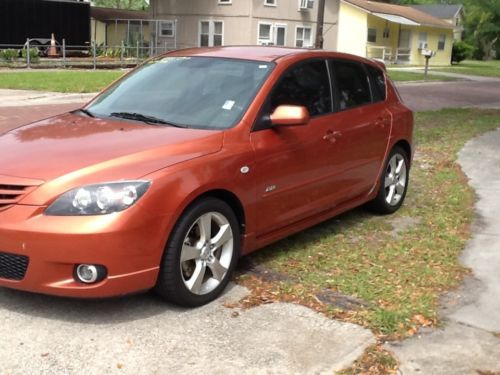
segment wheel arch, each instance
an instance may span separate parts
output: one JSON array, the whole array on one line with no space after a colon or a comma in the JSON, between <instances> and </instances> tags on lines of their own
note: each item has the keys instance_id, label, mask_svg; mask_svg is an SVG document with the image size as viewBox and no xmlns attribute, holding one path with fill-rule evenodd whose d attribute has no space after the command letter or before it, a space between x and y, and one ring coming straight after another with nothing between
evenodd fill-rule
<instances>
[{"instance_id":1,"label":"wheel arch","mask_svg":"<svg viewBox=\"0 0 500 375\"><path fill-rule=\"evenodd\" d=\"M408 159L409 164L411 165L412 157L412 149L410 144L407 140L401 139L394 144L393 148L400 146L405 152Z\"/></svg>"},{"instance_id":2,"label":"wheel arch","mask_svg":"<svg viewBox=\"0 0 500 375\"><path fill-rule=\"evenodd\" d=\"M211 197L219 199L223 201L228 204L233 211L238 221L239 226L241 234L245 234L246 222L246 218L244 209L242 204L239 198L232 192L228 190L222 189L213 189L205 192L193 199L189 205L193 204L194 202L207 197Z\"/></svg>"}]
</instances>

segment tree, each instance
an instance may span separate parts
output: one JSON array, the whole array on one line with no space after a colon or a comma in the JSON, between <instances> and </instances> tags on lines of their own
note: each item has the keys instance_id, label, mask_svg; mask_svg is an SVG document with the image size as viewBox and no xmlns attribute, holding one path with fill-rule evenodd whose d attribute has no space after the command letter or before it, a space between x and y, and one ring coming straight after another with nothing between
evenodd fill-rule
<instances>
[{"instance_id":1,"label":"tree","mask_svg":"<svg viewBox=\"0 0 500 375\"><path fill-rule=\"evenodd\" d=\"M492 50L500 43L500 8L498 5L498 0L467 0L466 32L467 39L476 49L474 57L486 60L492 58Z\"/></svg>"},{"instance_id":2,"label":"tree","mask_svg":"<svg viewBox=\"0 0 500 375\"><path fill-rule=\"evenodd\" d=\"M474 47L465 42L461 41L457 41L453 43L452 56L452 63L457 63L457 64L464 60L472 57L472 52L473 54Z\"/></svg>"},{"instance_id":3,"label":"tree","mask_svg":"<svg viewBox=\"0 0 500 375\"><path fill-rule=\"evenodd\" d=\"M149 0L92 0L91 2L93 6L102 7L138 10L146 10L149 5Z\"/></svg>"}]
</instances>

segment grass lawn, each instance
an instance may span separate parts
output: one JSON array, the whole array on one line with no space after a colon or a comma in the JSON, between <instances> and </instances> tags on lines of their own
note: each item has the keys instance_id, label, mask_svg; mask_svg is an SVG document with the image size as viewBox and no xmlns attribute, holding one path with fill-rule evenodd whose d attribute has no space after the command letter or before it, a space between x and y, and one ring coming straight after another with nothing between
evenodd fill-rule
<instances>
[{"instance_id":1,"label":"grass lawn","mask_svg":"<svg viewBox=\"0 0 500 375\"><path fill-rule=\"evenodd\" d=\"M98 92L119 77L125 72L119 71L99 70L95 71L89 70L75 70L59 71L31 71L9 72L0 72L0 88L9 89L20 89L72 93L81 93ZM389 74L392 79L399 82L410 81L424 81L424 74L416 72L394 71L389 70ZM445 81L456 80L453 78L433 75L429 75L427 80L438 81Z\"/></svg>"},{"instance_id":2,"label":"grass lawn","mask_svg":"<svg viewBox=\"0 0 500 375\"><path fill-rule=\"evenodd\" d=\"M73 71L32 71L10 72L0 72L0 88L9 89L19 89L36 90L69 93L86 93L99 91L105 87L123 74L125 72L119 71L94 71L77 70Z\"/></svg>"},{"instance_id":3,"label":"grass lawn","mask_svg":"<svg viewBox=\"0 0 500 375\"><path fill-rule=\"evenodd\" d=\"M414 72L408 71L390 70L389 68L388 73L392 80L397 82L414 81L424 81L424 73ZM455 78L437 75L433 75L429 74L426 81L452 81L456 80Z\"/></svg>"},{"instance_id":4,"label":"grass lawn","mask_svg":"<svg viewBox=\"0 0 500 375\"><path fill-rule=\"evenodd\" d=\"M500 60L484 61L476 61L468 60L462 62L459 64L444 68L433 68L433 70L438 71L443 71L461 74L472 75L484 76L495 77L500 77Z\"/></svg>"},{"instance_id":5,"label":"grass lawn","mask_svg":"<svg viewBox=\"0 0 500 375\"><path fill-rule=\"evenodd\" d=\"M474 194L456 161L456 154L468 140L482 133L500 126L500 110L458 109L416 113L416 132L417 151L411 174L410 185L406 201L400 211L390 216L376 216L361 208L352 211L283 240L247 257L247 261L265 272L243 271L237 277L238 282L253 290L250 296L239 303L242 308L277 300L301 303L334 318L360 324L373 330L380 339L397 339L415 334L420 326L438 325L438 299L442 293L457 286L468 271L459 264L458 257L470 235L470 225L473 218ZM372 356L391 362L385 355L372 348ZM324 295L332 297L325 303Z\"/></svg>"}]
</instances>

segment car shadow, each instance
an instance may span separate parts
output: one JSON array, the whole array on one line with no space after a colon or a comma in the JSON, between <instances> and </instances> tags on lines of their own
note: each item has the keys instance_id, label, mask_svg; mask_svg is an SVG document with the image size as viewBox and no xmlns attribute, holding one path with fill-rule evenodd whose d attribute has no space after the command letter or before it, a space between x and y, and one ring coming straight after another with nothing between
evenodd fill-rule
<instances>
[{"instance_id":1,"label":"car shadow","mask_svg":"<svg viewBox=\"0 0 500 375\"><path fill-rule=\"evenodd\" d=\"M0 310L7 310L19 314L64 321L93 324L104 324L126 322L143 319L162 314L167 310L182 313L186 310L164 302L149 292L126 296L104 299L79 299L50 296L0 288Z\"/></svg>"},{"instance_id":2,"label":"car shadow","mask_svg":"<svg viewBox=\"0 0 500 375\"><path fill-rule=\"evenodd\" d=\"M340 215L334 217L316 225L287 237L279 241L269 245L254 253L250 254L244 258L243 268L247 267L247 262L257 265L264 263L273 259L276 255L278 251L292 254L316 243L323 238L333 234L344 233L349 234L349 230L355 226L368 220L378 217L383 217L372 213L365 207L361 206Z\"/></svg>"},{"instance_id":3,"label":"car shadow","mask_svg":"<svg viewBox=\"0 0 500 375\"><path fill-rule=\"evenodd\" d=\"M183 308L166 302L150 291L141 293L112 298L94 299L80 299L43 295L4 288L0 288L0 312L4 310L18 314L54 320L78 323L101 325L116 324L146 319L161 315L184 314L192 313L198 309ZM213 308L215 304L222 304L225 298L229 298L236 285L230 283L219 299L203 307L209 309Z\"/></svg>"}]
</instances>

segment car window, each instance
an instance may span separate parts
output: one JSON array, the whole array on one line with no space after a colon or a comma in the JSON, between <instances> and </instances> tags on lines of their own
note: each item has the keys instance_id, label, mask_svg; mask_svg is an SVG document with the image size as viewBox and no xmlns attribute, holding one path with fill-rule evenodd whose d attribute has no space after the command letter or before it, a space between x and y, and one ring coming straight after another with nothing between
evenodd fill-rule
<instances>
[{"instance_id":1,"label":"car window","mask_svg":"<svg viewBox=\"0 0 500 375\"><path fill-rule=\"evenodd\" d=\"M270 98L271 110L271 114L278 105L293 105L304 106L308 109L311 116L314 116L332 112L331 90L329 82L329 77L325 61L317 60L301 64L292 68L285 73L273 91Z\"/></svg>"},{"instance_id":2,"label":"car window","mask_svg":"<svg viewBox=\"0 0 500 375\"><path fill-rule=\"evenodd\" d=\"M384 101L386 98L386 85L385 78L384 74L382 70L377 68L370 65L366 65L366 67L370 76L370 80L371 84L373 99L374 102Z\"/></svg>"},{"instance_id":3,"label":"car window","mask_svg":"<svg viewBox=\"0 0 500 375\"><path fill-rule=\"evenodd\" d=\"M366 73L362 65L354 62L344 61L334 61L334 67L336 88L339 98L339 109L343 110L371 103L371 94Z\"/></svg>"}]
</instances>

